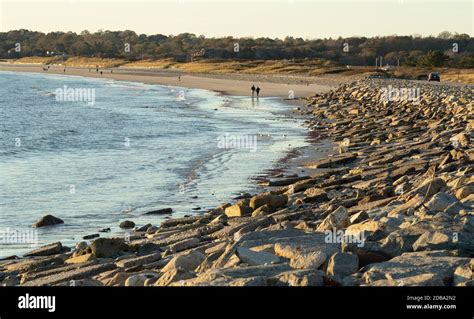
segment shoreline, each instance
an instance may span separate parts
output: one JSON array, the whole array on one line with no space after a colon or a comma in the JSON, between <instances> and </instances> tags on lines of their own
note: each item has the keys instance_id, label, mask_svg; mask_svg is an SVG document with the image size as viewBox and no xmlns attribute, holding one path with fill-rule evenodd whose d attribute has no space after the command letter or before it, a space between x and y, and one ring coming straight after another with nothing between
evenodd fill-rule
<instances>
[{"instance_id":1,"label":"shoreline","mask_svg":"<svg viewBox=\"0 0 474 319\"><path fill-rule=\"evenodd\" d=\"M466 87L443 87L427 84L422 87L425 93L419 103L380 100L380 89L394 83L406 86L406 82L369 79L343 85L331 93L316 95L301 113L310 117L309 127L315 135L329 136L332 142L340 143L340 152L305 165L320 172L306 176L274 178L267 183L273 190L232 200L201 215L164 220L160 226L146 225L134 230L129 236L95 239L91 243L81 242L71 249L62 246L59 242L40 247L21 259L4 260L0 262L0 284L12 286L344 286L473 286L474 229L473 217L474 201L474 156L472 141L474 91ZM443 108L434 108L442 91L453 95L442 101Z\"/></svg>"},{"instance_id":2,"label":"shoreline","mask_svg":"<svg viewBox=\"0 0 474 319\"><path fill-rule=\"evenodd\" d=\"M336 86L333 84L324 85L312 83L308 85L295 83L294 77L288 77L288 83L272 82L273 75L255 75L255 82L241 80L237 74L227 74L221 75L207 74L203 75L187 73L171 70L131 69L114 68L112 69L103 69L102 76L92 68L76 67L72 67L66 68L66 72L63 72L64 67L58 66L51 66L49 71L44 71L42 65L0 63L0 71L22 72L26 72L61 75L73 75L96 78L112 79L119 81L128 81L188 88L204 89L220 93L224 95L241 96L250 96L250 88L253 84L260 86L262 89L260 97L278 97L290 103L298 103L299 99L303 99L318 92L327 92ZM293 91L294 100L289 99L290 91ZM223 75L228 79L222 79ZM177 76L181 76L180 81Z\"/></svg>"},{"instance_id":3,"label":"shoreline","mask_svg":"<svg viewBox=\"0 0 474 319\"><path fill-rule=\"evenodd\" d=\"M301 126L304 135L302 137L308 145L297 147L289 147L287 151L282 152L278 160L259 173L249 177L252 185L251 189L255 192L259 193L273 188L260 185L262 181L268 181L276 177L291 177L296 175L309 174L315 170L304 166L306 162L326 156L331 153L332 145L328 139L321 140L319 139L315 141L310 135L311 133L307 124L309 117L295 110L301 107L308 102L303 99L297 99L291 100L285 99L281 96L260 96L263 98L281 98L280 103L287 105L288 109L270 113L282 115L288 119L297 119L301 121ZM156 83L147 77L143 79L141 75L136 74L131 76L127 74L122 78L113 80L134 82L169 86L177 86L170 81L166 84ZM64 75L60 71L44 73L40 67L37 68L29 66L18 72L59 75ZM75 72L67 74L65 76L76 76L94 78L103 78L99 76L90 76L88 71L80 69ZM210 89L210 83L205 83L206 88L197 88L200 89L213 91L219 94L233 96L227 92L221 92ZM238 196L238 194L244 194L247 190L236 189L234 193ZM189 215L194 216L198 216L206 212L190 212ZM17 72L17 70L3 70L0 63L0 71L6 71ZM116 236L118 234L109 234L101 238ZM316 148L316 144L323 144L320 150ZM240 86L235 89L240 93L243 86ZM25 259L22 253L17 256ZM228 82L236 82L233 80L225 80ZM8 256L1 256L0 260ZM316 154L319 152L325 155ZM187 83L182 80L182 84ZM317 94L323 92L313 92ZM172 219L177 217L170 216ZM161 82L161 78L157 81Z\"/></svg>"}]
</instances>

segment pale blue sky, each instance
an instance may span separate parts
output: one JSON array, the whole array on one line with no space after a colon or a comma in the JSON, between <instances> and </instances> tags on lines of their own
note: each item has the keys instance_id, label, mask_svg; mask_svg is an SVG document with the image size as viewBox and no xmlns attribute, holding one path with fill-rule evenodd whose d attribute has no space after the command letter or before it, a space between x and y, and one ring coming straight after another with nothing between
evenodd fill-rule
<instances>
[{"instance_id":1,"label":"pale blue sky","mask_svg":"<svg viewBox=\"0 0 474 319\"><path fill-rule=\"evenodd\" d=\"M445 30L473 35L473 0L365 0L335 0L331 1L309 0L206 0L101 0L0 0L0 27L1 31L23 28L42 32L59 31L73 31L122 30L129 29L138 33L153 34L161 33L166 35L187 32L214 37L227 36L280 37L290 36L308 38L391 35L436 35Z\"/></svg>"}]
</instances>

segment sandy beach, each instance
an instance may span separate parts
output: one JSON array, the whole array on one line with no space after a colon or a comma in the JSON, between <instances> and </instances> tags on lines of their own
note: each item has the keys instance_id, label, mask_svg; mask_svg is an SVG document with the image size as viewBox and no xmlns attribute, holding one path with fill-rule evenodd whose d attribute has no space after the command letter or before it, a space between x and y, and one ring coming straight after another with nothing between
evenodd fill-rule
<instances>
[{"instance_id":1,"label":"sandy beach","mask_svg":"<svg viewBox=\"0 0 474 319\"><path fill-rule=\"evenodd\" d=\"M254 84L262 89L260 97L279 97L283 99L288 99L292 91L294 99L303 98L313 95L319 92L326 92L335 87L333 83L308 83L305 79L297 77L282 78L281 76L276 77L271 75L255 75L254 82L248 74L245 81L237 74L206 74L202 75L198 74L188 74L171 70L139 69L120 68L108 69L103 70L102 75L94 69L75 67L68 67L65 72L63 66L50 66L49 71L44 71L42 65L24 64L14 64L0 63L0 71L27 72L73 75L117 80L122 81L133 81L145 83L211 90L228 95L240 96L251 95L250 87Z\"/></svg>"}]
</instances>

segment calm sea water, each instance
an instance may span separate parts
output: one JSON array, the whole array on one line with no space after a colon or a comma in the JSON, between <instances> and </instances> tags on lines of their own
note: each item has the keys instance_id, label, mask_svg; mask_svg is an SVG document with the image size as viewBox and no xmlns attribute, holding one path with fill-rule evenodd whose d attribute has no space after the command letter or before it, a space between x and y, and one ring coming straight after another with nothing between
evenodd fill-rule
<instances>
[{"instance_id":1,"label":"calm sea water","mask_svg":"<svg viewBox=\"0 0 474 319\"><path fill-rule=\"evenodd\" d=\"M253 100L247 97L227 97L209 91L69 76L0 72L0 256L15 254L19 255L31 249L31 243L40 245L56 241L71 246L87 234L97 233L99 229L110 227L113 234L123 232L117 225L124 220L132 220L139 226L148 223L159 225L163 216L142 215L147 211L171 206L174 210L173 217L196 213L192 208L201 207L202 211L214 207L241 192L255 190L252 178L271 166L292 147L304 146L305 131L299 122L284 117L281 113L289 107L274 99ZM94 104L87 101L60 101L57 90L65 87L72 89L94 89ZM51 214L65 220L63 225L33 230L30 226L42 215ZM257 151L252 151L253 144L241 144L238 149L231 138L257 139Z\"/></svg>"}]
</instances>

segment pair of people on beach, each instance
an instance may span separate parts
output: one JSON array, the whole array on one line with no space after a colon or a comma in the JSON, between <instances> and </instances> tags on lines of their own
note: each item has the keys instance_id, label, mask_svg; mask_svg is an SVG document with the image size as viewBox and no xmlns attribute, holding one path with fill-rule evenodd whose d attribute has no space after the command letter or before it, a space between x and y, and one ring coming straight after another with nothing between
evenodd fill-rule
<instances>
[{"instance_id":1,"label":"pair of people on beach","mask_svg":"<svg viewBox=\"0 0 474 319\"><path fill-rule=\"evenodd\" d=\"M256 92L257 97L259 97L260 90L262 90L257 86L256 88L253 84L251 88L252 94L252 98Z\"/></svg>"}]
</instances>

